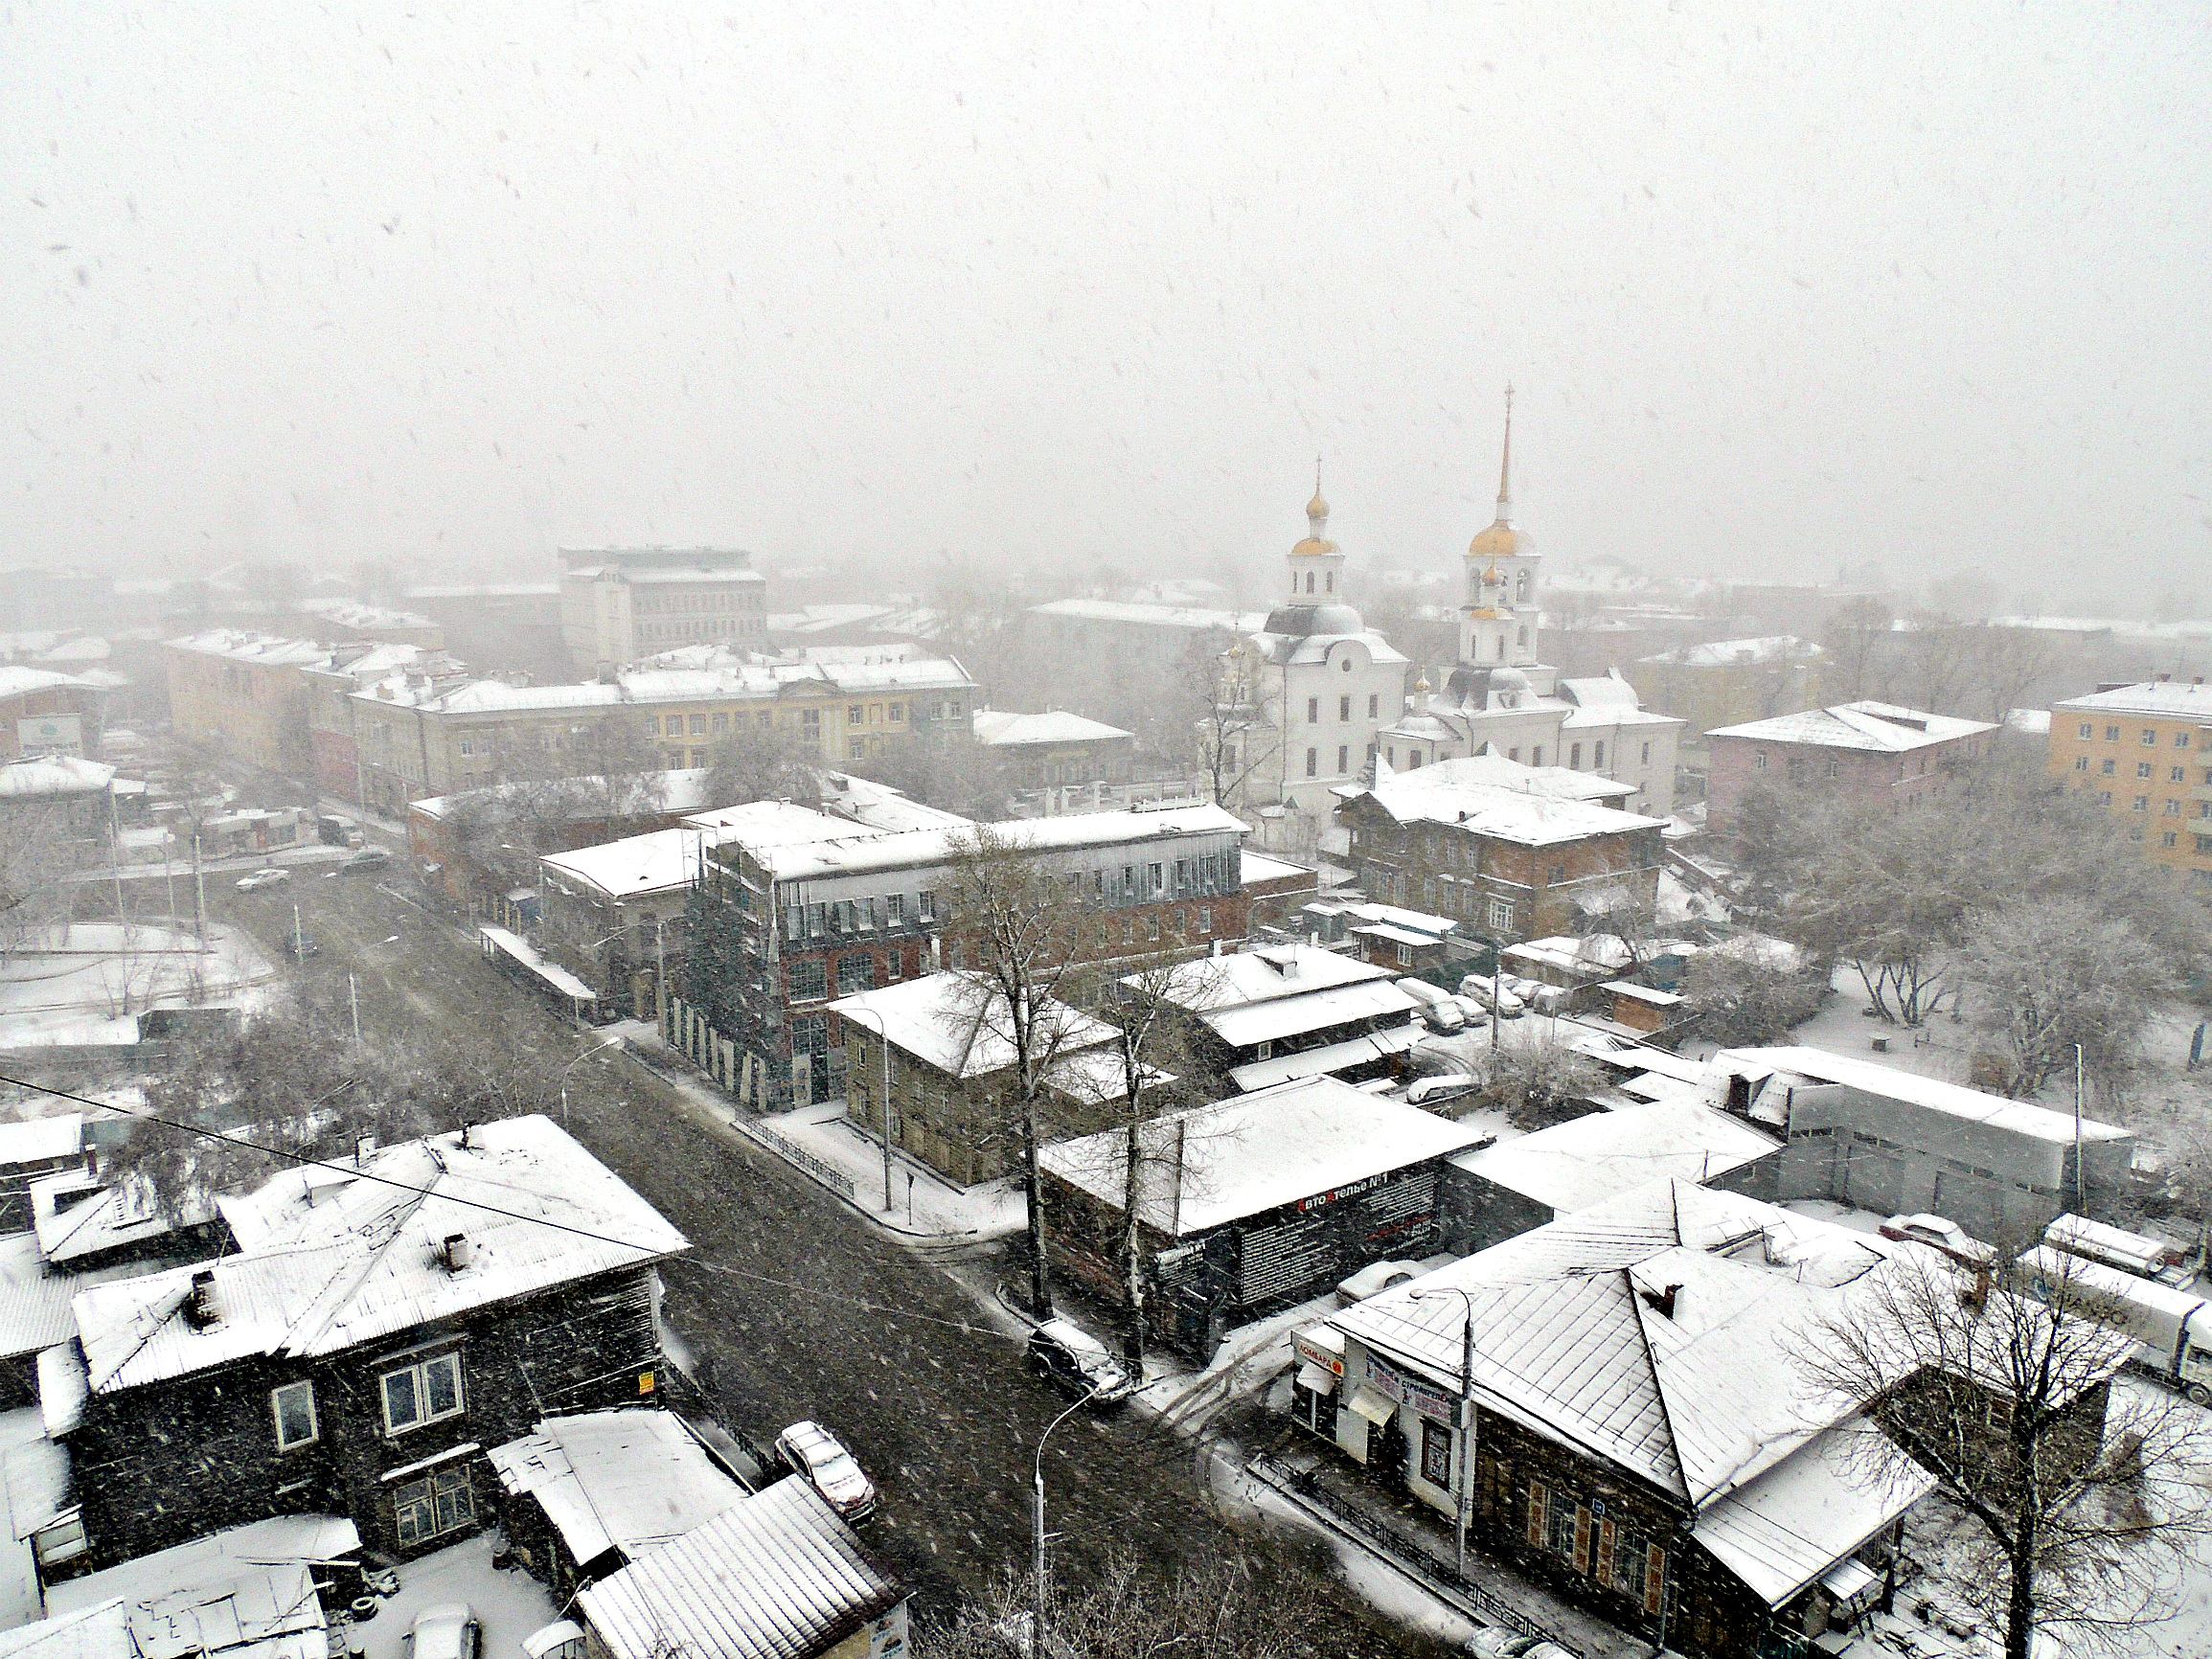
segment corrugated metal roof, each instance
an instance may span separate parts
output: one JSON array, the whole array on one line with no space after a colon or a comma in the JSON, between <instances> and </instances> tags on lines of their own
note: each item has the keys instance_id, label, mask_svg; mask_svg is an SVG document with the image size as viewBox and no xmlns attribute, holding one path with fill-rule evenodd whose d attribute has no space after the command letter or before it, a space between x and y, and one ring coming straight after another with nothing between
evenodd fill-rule
<instances>
[{"instance_id":1,"label":"corrugated metal roof","mask_svg":"<svg viewBox=\"0 0 2212 1659\"><path fill-rule=\"evenodd\" d=\"M250 1194L220 1201L241 1254L95 1287L77 1296L74 1310L94 1393L111 1393L257 1353L320 1355L611 1270L640 1265L688 1248L687 1239L549 1119L533 1115L476 1127L465 1148L458 1133L402 1144L372 1153L363 1181L350 1162L285 1171ZM182 1313L195 1270L214 1273L217 1318L200 1326ZM466 1235L472 1252L465 1269L449 1270L440 1256L444 1239Z\"/></svg>"},{"instance_id":2,"label":"corrugated metal roof","mask_svg":"<svg viewBox=\"0 0 2212 1659\"><path fill-rule=\"evenodd\" d=\"M810 1659L900 1603L904 1588L867 1555L852 1531L810 1485L789 1477L581 1593L578 1599L591 1626L616 1659L661 1659L673 1649L691 1659Z\"/></svg>"},{"instance_id":3,"label":"corrugated metal roof","mask_svg":"<svg viewBox=\"0 0 2212 1659\"><path fill-rule=\"evenodd\" d=\"M1388 979L1375 979L1360 983L1339 985L1240 1007L1208 1011L1199 1016L1231 1048L1241 1048L1341 1025L1360 1018L1388 1018L1411 1015L1421 1005L1416 998Z\"/></svg>"},{"instance_id":4,"label":"corrugated metal roof","mask_svg":"<svg viewBox=\"0 0 2212 1659\"><path fill-rule=\"evenodd\" d=\"M578 1564L590 1564L612 1546L632 1560L692 1531L748 1497L745 1489L715 1464L680 1417L657 1408L632 1407L546 1419L529 1435L486 1453L509 1494L530 1494L543 1509Z\"/></svg>"}]
</instances>

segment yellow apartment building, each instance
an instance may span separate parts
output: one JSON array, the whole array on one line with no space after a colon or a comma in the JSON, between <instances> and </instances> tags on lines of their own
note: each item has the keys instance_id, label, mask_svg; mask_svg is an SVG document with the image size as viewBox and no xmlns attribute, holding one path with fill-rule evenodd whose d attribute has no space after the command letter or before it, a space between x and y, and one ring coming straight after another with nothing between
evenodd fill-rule
<instances>
[{"instance_id":1,"label":"yellow apartment building","mask_svg":"<svg viewBox=\"0 0 2212 1659\"><path fill-rule=\"evenodd\" d=\"M2048 763L2051 773L2094 792L2100 804L2124 821L2152 862L2189 873L2200 883L2212 884L2212 689L2200 678L2186 685L2168 680L2111 687L2052 706Z\"/></svg>"}]
</instances>

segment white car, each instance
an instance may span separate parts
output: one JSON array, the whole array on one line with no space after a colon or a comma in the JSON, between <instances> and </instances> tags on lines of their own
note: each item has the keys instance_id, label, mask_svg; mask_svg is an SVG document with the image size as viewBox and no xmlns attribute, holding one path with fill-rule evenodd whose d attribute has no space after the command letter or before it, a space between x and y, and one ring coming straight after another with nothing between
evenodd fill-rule
<instances>
[{"instance_id":1,"label":"white car","mask_svg":"<svg viewBox=\"0 0 2212 1659\"><path fill-rule=\"evenodd\" d=\"M257 871L239 880L235 885L239 892L253 892L288 883L289 871L279 868L271 868Z\"/></svg>"},{"instance_id":2,"label":"white car","mask_svg":"<svg viewBox=\"0 0 2212 1659\"><path fill-rule=\"evenodd\" d=\"M877 1490L853 1455L834 1435L809 1420L790 1424L775 1441L775 1455L792 1473L808 1479L838 1513L849 1522L864 1519L876 1510Z\"/></svg>"},{"instance_id":3,"label":"white car","mask_svg":"<svg viewBox=\"0 0 2212 1659\"><path fill-rule=\"evenodd\" d=\"M1335 1296L1340 1306L1352 1306L1418 1277L1425 1271L1419 1261L1398 1260L1376 1262L1349 1276L1336 1285Z\"/></svg>"},{"instance_id":4,"label":"white car","mask_svg":"<svg viewBox=\"0 0 2212 1659\"><path fill-rule=\"evenodd\" d=\"M402 1639L402 1659L480 1659L481 1625L471 1606L464 1602L433 1604L420 1611Z\"/></svg>"},{"instance_id":5,"label":"white car","mask_svg":"<svg viewBox=\"0 0 2212 1659\"><path fill-rule=\"evenodd\" d=\"M1412 1105L1432 1109L1461 1096L1473 1092L1479 1085L1479 1081L1473 1075L1465 1073L1448 1073L1416 1079L1407 1089L1405 1099Z\"/></svg>"}]
</instances>

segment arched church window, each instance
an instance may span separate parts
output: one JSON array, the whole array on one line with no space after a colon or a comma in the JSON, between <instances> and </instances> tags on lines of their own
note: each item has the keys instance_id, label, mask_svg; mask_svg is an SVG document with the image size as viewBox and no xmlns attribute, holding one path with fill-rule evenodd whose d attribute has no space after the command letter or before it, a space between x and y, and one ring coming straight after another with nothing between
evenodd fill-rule
<instances>
[{"instance_id":1,"label":"arched church window","mask_svg":"<svg viewBox=\"0 0 2212 1659\"><path fill-rule=\"evenodd\" d=\"M1507 643L1502 632L1495 640L1496 656L1502 662L1508 654Z\"/></svg>"},{"instance_id":2,"label":"arched church window","mask_svg":"<svg viewBox=\"0 0 2212 1659\"><path fill-rule=\"evenodd\" d=\"M1313 573L1307 572L1305 587L1308 594L1311 594L1314 590L1314 580Z\"/></svg>"},{"instance_id":3,"label":"arched church window","mask_svg":"<svg viewBox=\"0 0 2212 1659\"><path fill-rule=\"evenodd\" d=\"M1333 571L1326 574L1325 588L1327 592L1334 593L1334 573Z\"/></svg>"},{"instance_id":4,"label":"arched church window","mask_svg":"<svg viewBox=\"0 0 2212 1659\"><path fill-rule=\"evenodd\" d=\"M1518 645L1525 648L1528 643L1528 629L1524 625L1518 629L1517 638Z\"/></svg>"},{"instance_id":5,"label":"arched church window","mask_svg":"<svg viewBox=\"0 0 2212 1659\"><path fill-rule=\"evenodd\" d=\"M1529 596L1529 574L1525 569L1516 574L1516 602L1525 603Z\"/></svg>"}]
</instances>

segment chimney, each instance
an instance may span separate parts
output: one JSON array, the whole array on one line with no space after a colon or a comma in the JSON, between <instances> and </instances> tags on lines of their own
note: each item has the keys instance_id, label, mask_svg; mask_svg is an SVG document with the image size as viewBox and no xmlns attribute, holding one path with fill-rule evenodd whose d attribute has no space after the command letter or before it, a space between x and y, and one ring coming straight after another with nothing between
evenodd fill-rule
<instances>
[{"instance_id":1,"label":"chimney","mask_svg":"<svg viewBox=\"0 0 2212 1659\"><path fill-rule=\"evenodd\" d=\"M183 1308L188 1321L196 1329L204 1329L216 1323L218 1313L216 1291L215 1274L212 1268L201 1268L193 1273L190 1290Z\"/></svg>"},{"instance_id":2,"label":"chimney","mask_svg":"<svg viewBox=\"0 0 2212 1659\"><path fill-rule=\"evenodd\" d=\"M472 1257L472 1242L465 1233L448 1234L444 1239L441 1254L444 1261L448 1270L455 1273L465 1270L470 1263Z\"/></svg>"},{"instance_id":3,"label":"chimney","mask_svg":"<svg viewBox=\"0 0 2212 1659\"><path fill-rule=\"evenodd\" d=\"M1647 1288L1638 1290L1640 1295L1647 1305L1670 1320L1674 1319L1677 1294L1684 1286L1679 1284L1670 1284L1661 1290L1655 1292Z\"/></svg>"},{"instance_id":4,"label":"chimney","mask_svg":"<svg viewBox=\"0 0 2212 1659\"><path fill-rule=\"evenodd\" d=\"M357 1169L365 1168L369 1158L377 1150L377 1139L373 1133L357 1138L354 1149L355 1164Z\"/></svg>"},{"instance_id":5,"label":"chimney","mask_svg":"<svg viewBox=\"0 0 2212 1659\"><path fill-rule=\"evenodd\" d=\"M1972 1288L1961 1292L1961 1301L1970 1309L1978 1310L1987 1305L1992 1285L1992 1274L1989 1261L1985 1259L1976 1261Z\"/></svg>"}]
</instances>

